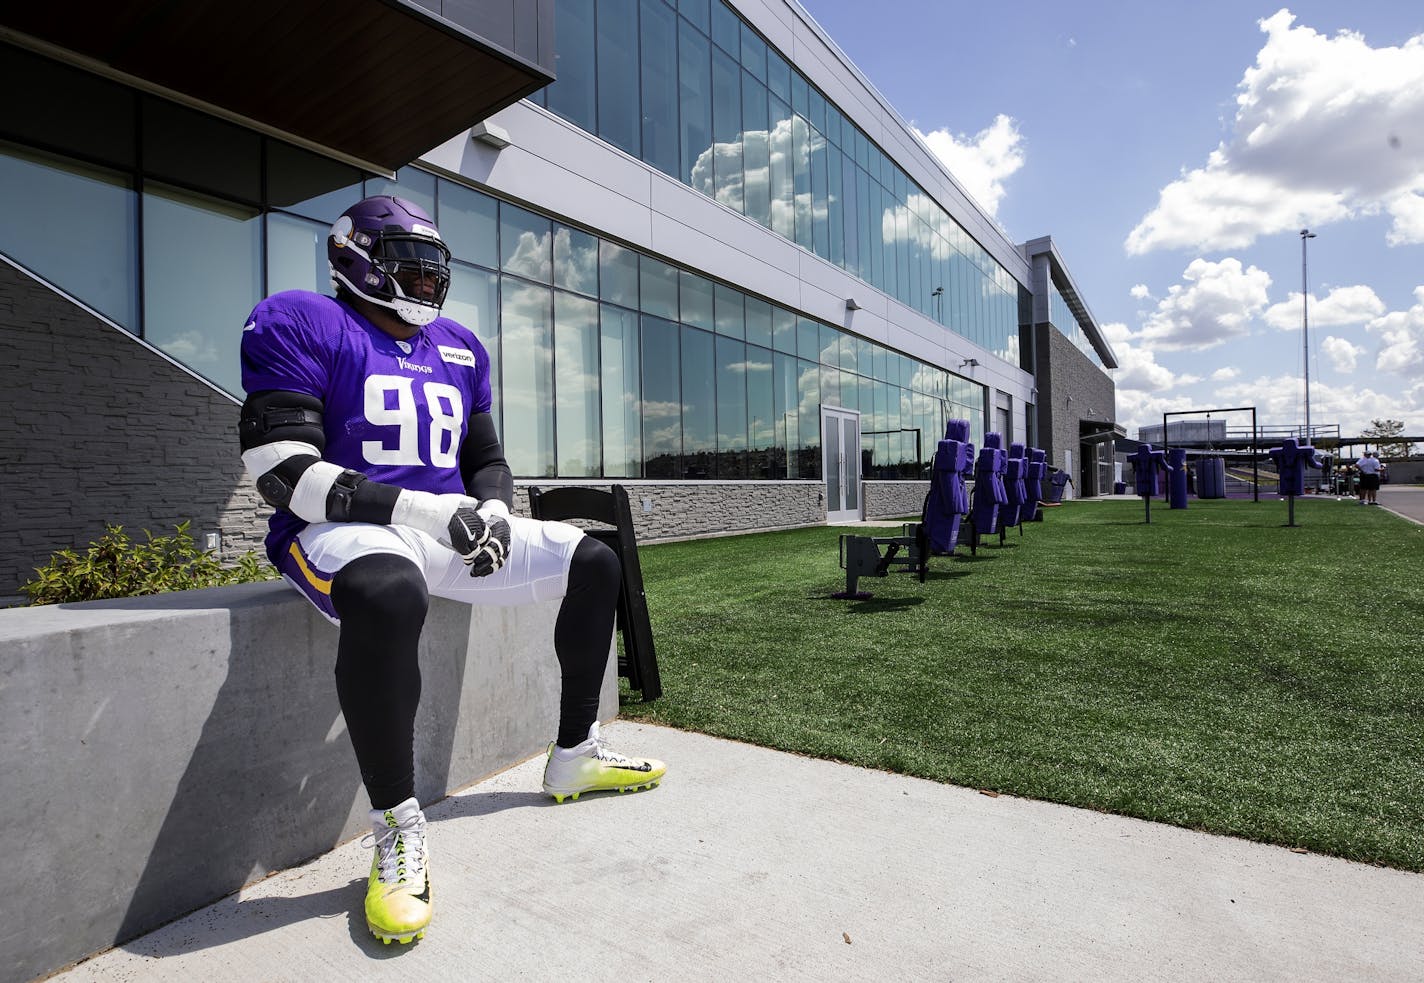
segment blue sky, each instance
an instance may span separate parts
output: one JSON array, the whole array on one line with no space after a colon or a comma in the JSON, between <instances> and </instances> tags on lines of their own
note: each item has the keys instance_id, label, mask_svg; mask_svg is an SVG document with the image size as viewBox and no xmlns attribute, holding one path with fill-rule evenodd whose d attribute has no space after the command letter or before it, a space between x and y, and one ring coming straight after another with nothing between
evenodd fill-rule
<instances>
[{"instance_id":1,"label":"blue sky","mask_svg":"<svg viewBox=\"0 0 1424 983\"><path fill-rule=\"evenodd\" d=\"M1119 358L1117 418L1131 433L1169 411L1255 405L1262 423L1286 425L1304 422L1301 227L1318 233L1308 244L1311 422L1356 434L1374 418L1402 419L1409 434L1424 433L1424 5L1390 0L1292 3L1213 0L1186 5L1094 0L1071 4L1029 0L1012 5L896 0L873 8L848 0L801 0L803 6L1016 242L1051 234Z\"/></svg>"}]
</instances>

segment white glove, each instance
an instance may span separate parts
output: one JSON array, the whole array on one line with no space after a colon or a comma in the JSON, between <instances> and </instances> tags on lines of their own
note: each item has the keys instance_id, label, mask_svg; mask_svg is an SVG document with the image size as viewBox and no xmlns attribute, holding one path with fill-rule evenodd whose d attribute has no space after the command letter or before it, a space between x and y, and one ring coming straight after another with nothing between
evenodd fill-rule
<instances>
[{"instance_id":1,"label":"white glove","mask_svg":"<svg viewBox=\"0 0 1424 983\"><path fill-rule=\"evenodd\" d=\"M509 555L512 534L506 520L509 508L500 500L489 500L482 503L469 496L457 494L437 494L402 489L393 508L392 522L424 531L459 554L470 567L471 577L484 577L503 567Z\"/></svg>"}]
</instances>

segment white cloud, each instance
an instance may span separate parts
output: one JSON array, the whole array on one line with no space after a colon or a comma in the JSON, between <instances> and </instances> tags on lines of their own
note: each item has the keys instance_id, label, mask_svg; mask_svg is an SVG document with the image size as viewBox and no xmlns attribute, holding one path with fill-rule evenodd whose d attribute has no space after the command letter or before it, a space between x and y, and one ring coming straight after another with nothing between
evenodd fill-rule
<instances>
[{"instance_id":1,"label":"white cloud","mask_svg":"<svg viewBox=\"0 0 1424 983\"><path fill-rule=\"evenodd\" d=\"M1135 299L1147 299L1151 297L1150 289L1144 284L1135 284L1130 291L1130 296Z\"/></svg>"},{"instance_id":2,"label":"white cloud","mask_svg":"<svg viewBox=\"0 0 1424 983\"><path fill-rule=\"evenodd\" d=\"M1308 312L1310 326L1335 327L1365 323L1385 313L1386 305L1369 286L1358 285L1332 289L1323 300L1310 294ZM1298 291L1290 294L1287 300L1273 305L1266 310L1263 317L1266 323L1280 330L1300 330L1302 320L1301 295Z\"/></svg>"},{"instance_id":3,"label":"white cloud","mask_svg":"<svg viewBox=\"0 0 1424 983\"><path fill-rule=\"evenodd\" d=\"M1217 262L1195 258L1183 272L1184 284L1173 285L1144 323L1140 338L1153 348L1165 350L1206 349L1249 333L1251 318L1266 307L1271 276L1254 266L1243 269L1240 260L1229 257Z\"/></svg>"},{"instance_id":4,"label":"white cloud","mask_svg":"<svg viewBox=\"0 0 1424 983\"><path fill-rule=\"evenodd\" d=\"M1022 167L1025 159L1021 146L1022 138L1013 119L1001 113L990 126L971 136L953 134L945 127L925 133L914 127L915 132L940 160L959 183L990 215L996 215L998 206L1005 193L1004 182Z\"/></svg>"},{"instance_id":5,"label":"white cloud","mask_svg":"<svg viewBox=\"0 0 1424 983\"><path fill-rule=\"evenodd\" d=\"M1212 381L1221 382L1232 380L1240 375L1240 370L1230 366L1217 369L1211 374L1210 378Z\"/></svg>"},{"instance_id":6,"label":"white cloud","mask_svg":"<svg viewBox=\"0 0 1424 983\"><path fill-rule=\"evenodd\" d=\"M1371 48L1360 34L1343 30L1331 38L1305 26L1293 26L1294 16L1285 8L1259 23L1268 39L1238 85L1237 110L1230 137L1210 153L1204 166L1186 171L1161 191L1158 204L1127 236L1127 252L1138 255L1159 248L1241 249L1261 237L1383 210L1394 219L1387 239L1391 245L1424 242L1424 131L1424 33L1397 47Z\"/></svg>"},{"instance_id":7,"label":"white cloud","mask_svg":"<svg viewBox=\"0 0 1424 983\"><path fill-rule=\"evenodd\" d=\"M1201 408L1200 401L1188 395L1165 395L1139 390L1118 391L1116 407L1116 420L1130 435L1134 435L1141 427L1149 425L1161 425L1164 413L1184 411Z\"/></svg>"},{"instance_id":8,"label":"white cloud","mask_svg":"<svg viewBox=\"0 0 1424 983\"><path fill-rule=\"evenodd\" d=\"M1390 312L1370 322L1366 329L1381 338L1381 346L1374 367L1379 371L1396 373L1414 379L1424 376L1424 285L1414 289L1415 304L1407 311Z\"/></svg>"},{"instance_id":9,"label":"white cloud","mask_svg":"<svg viewBox=\"0 0 1424 983\"><path fill-rule=\"evenodd\" d=\"M1311 421L1313 427L1338 425L1342 436L1356 436L1375 418L1388 417L1405 421L1408 429L1411 420L1424 422L1424 386L1405 394L1380 393L1369 388L1350 385L1335 386L1311 381ZM1303 382L1296 376L1262 377L1247 382L1221 387L1214 394L1220 405L1255 406L1260 421L1282 424L1304 421Z\"/></svg>"},{"instance_id":10,"label":"white cloud","mask_svg":"<svg viewBox=\"0 0 1424 983\"><path fill-rule=\"evenodd\" d=\"M1332 335L1325 338L1321 344L1321 349L1330 360L1336 370L1343 373L1350 373L1355 370L1357 358L1366 352L1365 348L1355 345L1347 340Z\"/></svg>"}]
</instances>

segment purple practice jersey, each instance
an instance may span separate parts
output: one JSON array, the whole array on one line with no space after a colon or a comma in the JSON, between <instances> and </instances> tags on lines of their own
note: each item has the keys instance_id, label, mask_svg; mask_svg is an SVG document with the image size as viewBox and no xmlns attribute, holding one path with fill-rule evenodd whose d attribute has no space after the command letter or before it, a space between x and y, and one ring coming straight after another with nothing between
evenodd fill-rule
<instances>
[{"instance_id":1,"label":"purple practice jersey","mask_svg":"<svg viewBox=\"0 0 1424 983\"><path fill-rule=\"evenodd\" d=\"M491 411L489 354L473 333L453 320L439 317L408 341L399 341L375 327L343 301L310 292L293 290L269 296L254 308L243 330L241 347L242 383L247 394L278 389L306 394L323 401L324 460L401 488L438 493L465 493L457 459L470 414ZM280 508L270 520L266 551L275 565L306 522Z\"/></svg>"}]
</instances>

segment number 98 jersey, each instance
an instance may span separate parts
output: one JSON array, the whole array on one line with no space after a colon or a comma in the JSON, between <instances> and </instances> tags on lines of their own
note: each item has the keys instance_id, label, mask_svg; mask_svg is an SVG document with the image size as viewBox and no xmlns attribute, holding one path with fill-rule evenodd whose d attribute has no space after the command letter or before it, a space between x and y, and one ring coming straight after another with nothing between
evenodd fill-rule
<instances>
[{"instance_id":1,"label":"number 98 jersey","mask_svg":"<svg viewBox=\"0 0 1424 983\"><path fill-rule=\"evenodd\" d=\"M464 493L457 461L470 414L491 411L489 354L471 331L449 318L437 318L408 341L399 341L383 332L342 301L307 291L286 291L260 301L247 320L241 342L242 384L247 393L277 389L307 394L323 401L324 459L382 482L433 493ZM306 523L281 509L272 520L272 532L283 539L295 535Z\"/></svg>"}]
</instances>

